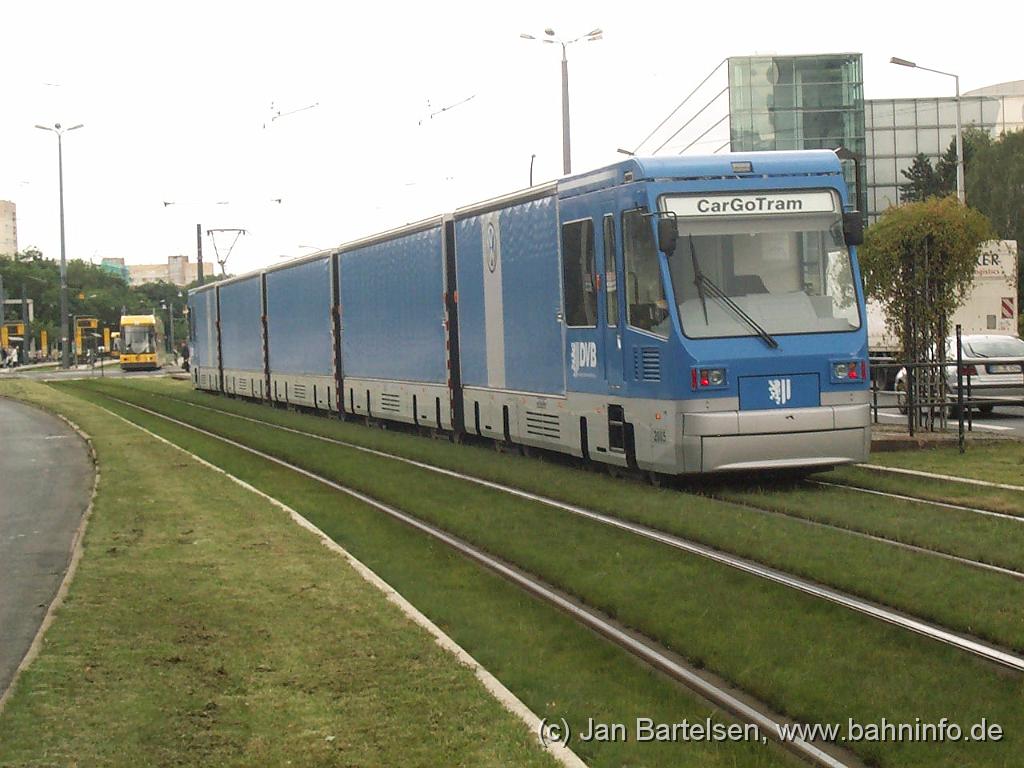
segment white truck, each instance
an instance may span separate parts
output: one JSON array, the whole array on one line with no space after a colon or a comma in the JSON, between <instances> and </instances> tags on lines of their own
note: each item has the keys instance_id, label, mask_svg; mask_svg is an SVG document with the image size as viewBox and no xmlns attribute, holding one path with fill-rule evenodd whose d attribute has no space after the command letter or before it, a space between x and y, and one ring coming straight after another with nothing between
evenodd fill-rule
<instances>
[{"instance_id":1,"label":"white truck","mask_svg":"<svg viewBox=\"0 0 1024 768\"><path fill-rule=\"evenodd\" d=\"M954 313L949 324L949 334L954 334L957 323L961 325L963 334L994 334L1017 335L1018 328L1017 283L1017 242L1012 240L992 240L984 243L979 250L974 283L961 305ZM890 324L884 310L877 301L869 299L867 303L869 356L875 362L898 362L902 361L901 348L894 327ZM896 370L879 371L879 387L891 390Z\"/></svg>"}]
</instances>

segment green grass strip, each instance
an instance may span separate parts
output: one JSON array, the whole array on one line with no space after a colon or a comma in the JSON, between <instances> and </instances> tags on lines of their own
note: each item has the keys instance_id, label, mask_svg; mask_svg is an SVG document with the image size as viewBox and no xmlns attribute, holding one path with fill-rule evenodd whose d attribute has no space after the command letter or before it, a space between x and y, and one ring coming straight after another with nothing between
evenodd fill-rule
<instances>
[{"instance_id":1,"label":"green grass strip","mask_svg":"<svg viewBox=\"0 0 1024 768\"><path fill-rule=\"evenodd\" d=\"M1024 719L1019 704L1023 693L1021 676L1005 673L968 656L852 612L735 571L551 509L403 465L192 408L119 385L92 388L94 392L109 391L238 440L365 491L441 526L523 567L738 684L772 706L799 719L820 722L878 722L883 717L895 722L937 722L945 716L966 725L986 718L1005 727L1006 738L997 744L861 743L850 745L869 763L883 765L1010 765L1019 748ZM539 473L566 469L533 462L519 462ZM448 446L469 456L487 454ZM426 446L443 448L442 443L420 440ZM490 461L517 462L490 454Z\"/></svg>"},{"instance_id":2,"label":"green grass strip","mask_svg":"<svg viewBox=\"0 0 1024 768\"><path fill-rule=\"evenodd\" d=\"M871 457L872 464L918 470L1008 484L1024 485L1024 442L1013 440L992 440L979 445L969 444L964 454L960 454L957 446L946 446L923 450L875 453ZM1024 504L1017 508L1024 510Z\"/></svg>"},{"instance_id":3,"label":"green grass strip","mask_svg":"<svg viewBox=\"0 0 1024 768\"><path fill-rule=\"evenodd\" d=\"M66 414L92 436L99 460L101 483L84 543L85 553L66 600L48 634L42 653L24 673L0 721L0 766L336 765L554 765L522 723L491 697L473 676L335 554L293 523L277 508L154 439L76 398L30 382L7 382L0 391Z\"/></svg>"},{"instance_id":4,"label":"green grass strip","mask_svg":"<svg viewBox=\"0 0 1024 768\"><path fill-rule=\"evenodd\" d=\"M939 479L909 476L857 467L844 467L815 477L822 480L840 482L876 490L915 496L936 501L990 510L1024 517L1024 492L975 485ZM1018 476L1017 483L1023 482Z\"/></svg>"},{"instance_id":5,"label":"green grass strip","mask_svg":"<svg viewBox=\"0 0 1024 768\"><path fill-rule=\"evenodd\" d=\"M834 487L809 486L805 483L761 486L733 481L714 485L710 491L715 497L777 511L814 521L825 523L1020 571L1024 571L1024 519L1019 523L969 512L921 504L914 504Z\"/></svg>"}]
</instances>

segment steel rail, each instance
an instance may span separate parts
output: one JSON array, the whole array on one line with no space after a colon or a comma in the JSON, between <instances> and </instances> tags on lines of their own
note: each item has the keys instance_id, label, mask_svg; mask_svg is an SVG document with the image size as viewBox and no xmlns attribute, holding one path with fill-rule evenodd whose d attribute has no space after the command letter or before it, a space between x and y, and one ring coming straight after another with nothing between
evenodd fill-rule
<instances>
[{"instance_id":1,"label":"steel rail","mask_svg":"<svg viewBox=\"0 0 1024 768\"><path fill-rule=\"evenodd\" d=\"M850 594L785 572L678 536L516 488L370 448L280 425L166 396L184 404L333 444L404 463L433 472L475 484L568 512L707 559L844 607L1020 672L1024 672L1024 657L974 638L963 635ZM162 415L139 406L127 403L155 415Z\"/></svg>"},{"instance_id":2,"label":"steel rail","mask_svg":"<svg viewBox=\"0 0 1024 768\"><path fill-rule=\"evenodd\" d=\"M838 483L829 481L807 480L808 483L839 488L864 493L935 506L982 515L1005 519L1024 524L1024 516L998 512L981 508L977 508L937 501L931 499L870 489L844 483Z\"/></svg>"},{"instance_id":3,"label":"steel rail","mask_svg":"<svg viewBox=\"0 0 1024 768\"><path fill-rule=\"evenodd\" d=\"M759 506L751 502L734 500L712 494L705 497L727 504L740 507L757 513L789 519L814 527L829 530L912 552L951 561L965 566L996 573L1024 581L1024 572L982 561L972 559L944 551L905 542L868 532L809 518L790 512ZM820 485L846 488L847 486L818 481L807 481ZM909 496L906 500L917 501Z\"/></svg>"},{"instance_id":4,"label":"steel rail","mask_svg":"<svg viewBox=\"0 0 1024 768\"><path fill-rule=\"evenodd\" d=\"M859 468L883 472L888 472L948 481L1016 491L1024 491L1024 486L994 482L943 474L927 472L926 471L883 466L865 463L860 463L853 465Z\"/></svg>"},{"instance_id":5,"label":"steel rail","mask_svg":"<svg viewBox=\"0 0 1024 768\"><path fill-rule=\"evenodd\" d=\"M848 764L802 738L781 739L782 718L776 719L753 707L723 688L705 679L672 658L653 641L646 642L616 626L592 609L573 601L551 586L476 548L446 531L363 493L274 456L203 428L108 394L103 394L111 400L227 444L322 484L370 506L439 541L539 598L557 607L585 626L595 631L712 702L748 722L755 724L762 733L803 758L826 768L849 768Z\"/></svg>"}]
</instances>

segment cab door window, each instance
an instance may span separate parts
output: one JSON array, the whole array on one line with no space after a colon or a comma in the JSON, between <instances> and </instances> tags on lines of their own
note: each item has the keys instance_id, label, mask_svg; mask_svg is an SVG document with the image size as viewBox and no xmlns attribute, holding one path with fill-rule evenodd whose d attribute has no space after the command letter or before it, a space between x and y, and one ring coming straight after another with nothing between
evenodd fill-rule
<instances>
[{"instance_id":1,"label":"cab door window","mask_svg":"<svg viewBox=\"0 0 1024 768\"><path fill-rule=\"evenodd\" d=\"M619 311L618 302L618 283L616 273L616 262L615 258L616 248L614 218L611 214L603 217L604 267L605 277L604 281L606 304L606 322L608 327L617 327Z\"/></svg>"},{"instance_id":2,"label":"cab door window","mask_svg":"<svg viewBox=\"0 0 1024 768\"><path fill-rule=\"evenodd\" d=\"M564 224L562 229L563 286L564 292L564 314L566 325L573 327L595 327L597 320L597 298L595 273L594 226L591 218Z\"/></svg>"},{"instance_id":3,"label":"cab door window","mask_svg":"<svg viewBox=\"0 0 1024 768\"><path fill-rule=\"evenodd\" d=\"M668 334L668 314L657 249L650 220L640 209L623 213L622 220L626 299L629 324L635 328L664 336Z\"/></svg>"}]
</instances>

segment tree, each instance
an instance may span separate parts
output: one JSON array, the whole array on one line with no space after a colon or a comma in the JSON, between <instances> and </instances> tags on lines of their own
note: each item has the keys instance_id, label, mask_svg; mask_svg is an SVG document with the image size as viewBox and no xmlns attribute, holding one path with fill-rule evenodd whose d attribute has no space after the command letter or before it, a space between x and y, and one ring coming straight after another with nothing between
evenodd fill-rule
<instances>
[{"instance_id":1,"label":"tree","mask_svg":"<svg viewBox=\"0 0 1024 768\"><path fill-rule=\"evenodd\" d=\"M899 186L901 202L919 202L936 195L940 194L940 180L928 157L920 152L915 158L910 168L901 171L902 175L909 181Z\"/></svg>"},{"instance_id":2,"label":"tree","mask_svg":"<svg viewBox=\"0 0 1024 768\"><path fill-rule=\"evenodd\" d=\"M956 175L957 157L955 135L945 152L937 161L935 167L935 171L941 195L957 193ZM972 126L962 130L962 142L964 155L965 177L965 189L967 170L971 165L977 146L989 140L989 134L983 129Z\"/></svg>"},{"instance_id":3,"label":"tree","mask_svg":"<svg viewBox=\"0 0 1024 768\"><path fill-rule=\"evenodd\" d=\"M1001 134L996 140L988 137L977 148L975 157L968 171L967 184L969 202L989 218L999 238L1017 240L1018 245L1024 244L1024 130Z\"/></svg>"},{"instance_id":4,"label":"tree","mask_svg":"<svg viewBox=\"0 0 1024 768\"><path fill-rule=\"evenodd\" d=\"M891 208L866 232L864 244L859 253L867 293L880 301L889 317L893 319L903 350L915 357L941 357L950 316L962 301L974 278L977 251L980 244L991 237L991 225L982 213L960 204L954 196L947 196Z\"/></svg>"}]
</instances>

